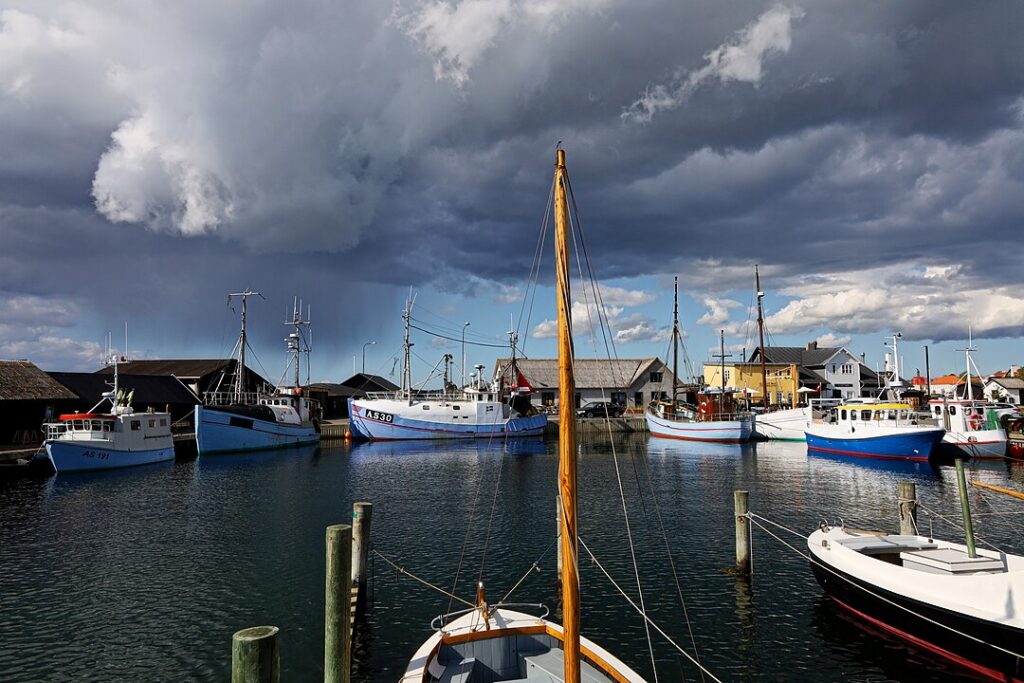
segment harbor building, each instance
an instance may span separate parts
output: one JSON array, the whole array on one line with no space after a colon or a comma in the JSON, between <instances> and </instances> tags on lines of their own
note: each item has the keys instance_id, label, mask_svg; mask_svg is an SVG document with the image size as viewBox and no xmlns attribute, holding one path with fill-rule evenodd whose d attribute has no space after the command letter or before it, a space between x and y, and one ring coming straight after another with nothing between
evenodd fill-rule
<instances>
[{"instance_id":1,"label":"harbor building","mask_svg":"<svg viewBox=\"0 0 1024 683\"><path fill-rule=\"evenodd\" d=\"M364 373L357 373L351 377L340 383L332 383L322 382L310 384L307 389L310 397L319 401L323 411L323 418L328 419L337 419L349 417L348 398L365 398L368 393L381 392L392 392L400 390L397 385L383 377L376 375Z\"/></svg>"},{"instance_id":2,"label":"harbor building","mask_svg":"<svg viewBox=\"0 0 1024 683\"><path fill-rule=\"evenodd\" d=\"M180 359L176 360L136 360L119 363L119 374L172 377L184 384L204 402L209 403L209 394L229 392L234 384L234 377L238 363L236 359ZM270 393L274 387L264 378L246 365L244 372L244 391L254 393ZM112 374L114 370L110 367L104 367L95 374Z\"/></svg>"},{"instance_id":3,"label":"harbor building","mask_svg":"<svg viewBox=\"0 0 1024 683\"><path fill-rule=\"evenodd\" d=\"M199 399L186 384L171 376L147 375L131 375L119 372L118 376L119 388L132 394L131 405L136 412L169 412L173 421L190 418ZM98 403L103 393L111 390L112 376L104 374L73 372L50 372L46 374L75 394L76 400L60 401L57 408L60 413L86 412Z\"/></svg>"},{"instance_id":4,"label":"harbor building","mask_svg":"<svg viewBox=\"0 0 1024 683\"><path fill-rule=\"evenodd\" d=\"M799 407L804 395L800 391L800 368L794 363L765 363L767 391L770 405L782 408ZM741 390L746 393L754 404L760 404L763 387L760 362L743 362L739 363L726 363L724 367L724 386ZM723 370L722 363L705 363L703 373L704 384L713 387L721 387L723 383Z\"/></svg>"},{"instance_id":5,"label":"harbor building","mask_svg":"<svg viewBox=\"0 0 1024 683\"><path fill-rule=\"evenodd\" d=\"M579 407L591 402L613 402L628 406L632 409L641 410L652 400L668 398L672 395L674 375L669 367L657 357L640 359L574 359L575 390L575 406ZM532 402L551 408L558 405L559 381L558 359L516 359L517 367L533 391ZM496 362L493 377L502 381L505 386L516 383L516 378L511 375L510 358L499 358Z\"/></svg>"},{"instance_id":6,"label":"harbor building","mask_svg":"<svg viewBox=\"0 0 1024 683\"><path fill-rule=\"evenodd\" d=\"M822 398L851 398L876 396L885 380L865 364L863 355L857 356L844 347L820 347L815 340L803 347L764 347L764 363L775 365L779 364L796 366L798 373L798 385L794 390L794 395L802 389L806 395ZM748 359L748 363L760 365L761 349L756 347ZM784 395L780 402L777 395L780 390L776 388L772 403L778 402L782 405L793 405L792 400L787 400ZM720 379L709 384L721 384ZM752 387L760 393L760 386Z\"/></svg>"},{"instance_id":7,"label":"harbor building","mask_svg":"<svg viewBox=\"0 0 1024 683\"><path fill-rule=\"evenodd\" d=\"M41 425L57 413L59 401L76 401L77 396L28 360L0 360L0 411L3 415L0 425L0 445L16 444L21 445L31 445L41 443L42 439Z\"/></svg>"},{"instance_id":8,"label":"harbor building","mask_svg":"<svg viewBox=\"0 0 1024 683\"><path fill-rule=\"evenodd\" d=\"M992 401L1011 403L1015 405L1024 405L1024 380L1017 377L991 377L984 383L984 395L987 400Z\"/></svg>"}]
</instances>

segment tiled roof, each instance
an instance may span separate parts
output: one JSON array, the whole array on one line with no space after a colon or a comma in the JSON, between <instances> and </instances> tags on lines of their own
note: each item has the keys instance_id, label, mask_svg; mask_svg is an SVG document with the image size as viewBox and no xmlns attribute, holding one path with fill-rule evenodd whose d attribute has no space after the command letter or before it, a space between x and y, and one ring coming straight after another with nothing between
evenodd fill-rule
<instances>
[{"instance_id":1,"label":"tiled roof","mask_svg":"<svg viewBox=\"0 0 1024 683\"><path fill-rule=\"evenodd\" d=\"M575 359L573 368L576 389L622 388L628 388L653 365L658 362L658 358L638 359ZM550 388L559 386L558 359L517 359L517 365L534 389ZM494 376L503 371L507 382L510 378L509 369L510 358L499 358L496 362ZM672 371L666 367L664 381L668 383L672 382Z\"/></svg>"},{"instance_id":2,"label":"tiled roof","mask_svg":"<svg viewBox=\"0 0 1024 683\"><path fill-rule=\"evenodd\" d=\"M932 386L953 385L961 383L961 379L958 375L952 374L937 377L931 381Z\"/></svg>"},{"instance_id":3,"label":"tiled roof","mask_svg":"<svg viewBox=\"0 0 1024 683\"><path fill-rule=\"evenodd\" d=\"M769 346L765 348L765 362L795 364L802 366L822 366L833 356L844 349L840 347L825 347L810 349L803 347L775 347ZM759 349L755 349L750 357L751 362L759 358Z\"/></svg>"}]
</instances>

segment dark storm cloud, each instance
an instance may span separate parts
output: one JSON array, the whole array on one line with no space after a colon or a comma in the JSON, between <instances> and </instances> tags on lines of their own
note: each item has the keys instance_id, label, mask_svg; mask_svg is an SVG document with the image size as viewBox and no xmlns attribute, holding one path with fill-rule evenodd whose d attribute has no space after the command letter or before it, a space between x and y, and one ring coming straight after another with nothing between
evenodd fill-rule
<instances>
[{"instance_id":1,"label":"dark storm cloud","mask_svg":"<svg viewBox=\"0 0 1024 683\"><path fill-rule=\"evenodd\" d=\"M905 2L870 5L842 2L690 4L681 3L529 0L441 2L112 2L93 3L10 2L0 15L0 291L70 301L104 319L122 320L111 295L146 301L146 290L190 322L169 332L186 336L209 321L194 303L247 284L280 288L280 272L319 309L374 325L379 307L362 303L374 285L436 284L442 290L472 293L480 282L513 283L528 272L547 194L555 141L564 140L592 256L603 278L685 270L684 280L711 292L749 285L749 265L756 261L801 303L801 316L828 321L836 301L816 299L806 276L820 274L815 286L857 289L872 279L858 275L880 268L891 294L903 285L891 273L943 267L973 293L1023 284L1016 257L1003 247L1024 218L1024 54L1019 48L1024 12L1020 3ZM1024 322L1015 310L1008 321L990 320L993 334L1019 334ZM919 334L945 334L922 315ZM888 324L865 314L864 326Z\"/></svg>"}]
</instances>

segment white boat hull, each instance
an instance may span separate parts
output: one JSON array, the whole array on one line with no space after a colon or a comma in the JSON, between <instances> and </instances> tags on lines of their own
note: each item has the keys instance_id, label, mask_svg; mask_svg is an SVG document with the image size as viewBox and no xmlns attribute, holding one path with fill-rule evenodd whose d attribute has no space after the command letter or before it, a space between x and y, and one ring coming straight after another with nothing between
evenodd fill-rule
<instances>
[{"instance_id":1,"label":"white boat hull","mask_svg":"<svg viewBox=\"0 0 1024 683\"><path fill-rule=\"evenodd\" d=\"M811 423L811 411L810 407L805 407L755 415L753 426L754 432L757 437L769 440L792 441L806 441L805 431Z\"/></svg>"},{"instance_id":2,"label":"white boat hull","mask_svg":"<svg viewBox=\"0 0 1024 683\"><path fill-rule=\"evenodd\" d=\"M46 455L57 473L113 469L143 465L175 460L173 444L153 449L132 451L126 450L117 450L106 445L81 441L48 440L45 444Z\"/></svg>"},{"instance_id":3,"label":"white boat hull","mask_svg":"<svg viewBox=\"0 0 1024 683\"><path fill-rule=\"evenodd\" d=\"M749 440L752 432L752 420L746 419L699 422L676 420L658 416L647 410L645 416L650 433L656 437L695 441L727 443L743 443Z\"/></svg>"}]
</instances>

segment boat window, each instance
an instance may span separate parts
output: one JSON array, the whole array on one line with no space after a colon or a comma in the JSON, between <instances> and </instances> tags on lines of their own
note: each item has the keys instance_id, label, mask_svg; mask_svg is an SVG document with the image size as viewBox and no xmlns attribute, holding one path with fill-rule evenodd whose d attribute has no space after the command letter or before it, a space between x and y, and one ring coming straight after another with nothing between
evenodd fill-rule
<instances>
[{"instance_id":1,"label":"boat window","mask_svg":"<svg viewBox=\"0 0 1024 683\"><path fill-rule=\"evenodd\" d=\"M908 418L908 415L907 410L903 409L902 408L899 412L899 419L904 420Z\"/></svg>"},{"instance_id":2,"label":"boat window","mask_svg":"<svg viewBox=\"0 0 1024 683\"><path fill-rule=\"evenodd\" d=\"M131 427L131 431L139 431L141 428L141 422L137 420L133 420L132 419L130 429Z\"/></svg>"},{"instance_id":3,"label":"boat window","mask_svg":"<svg viewBox=\"0 0 1024 683\"><path fill-rule=\"evenodd\" d=\"M867 410L862 410L861 413L861 420L865 421L869 421L871 418L871 412L873 411Z\"/></svg>"},{"instance_id":4,"label":"boat window","mask_svg":"<svg viewBox=\"0 0 1024 683\"><path fill-rule=\"evenodd\" d=\"M429 410L430 408L430 406L428 405L423 405L422 408L424 410Z\"/></svg>"},{"instance_id":5,"label":"boat window","mask_svg":"<svg viewBox=\"0 0 1024 683\"><path fill-rule=\"evenodd\" d=\"M166 418L161 418L160 421L160 426L163 427L167 426L167 422Z\"/></svg>"},{"instance_id":6,"label":"boat window","mask_svg":"<svg viewBox=\"0 0 1024 683\"><path fill-rule=\"evenodd\" d=\"M894 410L891 410L887 411L887 419L890 420L895 420L897 417L897 412Z\"/></svg>"},{"instance_id":7,"label":"boat window","mask_svg":"<svg viewBox=\"0 0 1024 683\"><path fill-rule=\"evenodd\" d=\"M462 408L458 405L453 405L452 408L454 410L459 410Z\"/></svg>"},{"instance_id":8,"label":"boat window","mask_svg":"<svg viewBox=\"0 0 1024 683\"><path fill-rule=\"evenodd\" d=\"M155 419L151 419L147 422L149 422L149 427L152 428L156 426L156 423Z\"/></svg>"},{"instance_id":9,"label":"boat window","mask_svg":"<svg viewBox=\"0 0 1024 683\"><path fill-rule=\"evenodd\" d=\"M105 432L109 433L110 431L110 423L105 421L104 421L102 425L102 431Z\"/></svg>"},{"instance_id":10,"label":"boat window","mask_svg":"<svg viewBox=\"0 0 1024 683\"><path fill-rule=\"evenodd\" d=\"M941 413L941 407L939 406L935 406L934 408L934 412L936 415L940 415Z\"/></svg>"},{"instance_id":11,"label":"boat window","mask_svg":"<svg viewBox=\"0 0 1024 683\"><path fill-rule=\"evenodd\" d=\"M847 418L847 412L844 408L840 413L840 419L845 421Z\"/></svg>"},{"instance_id":12,"label":"boat window","mask_svg":"<svg viewBox=\"0 0 1024 683\"><path fill-rule=\"evenodd\" d=\"M948 411L950 415L956 415L957 413L956 406L949 406Z\"/></svg>"}]
</instances>

